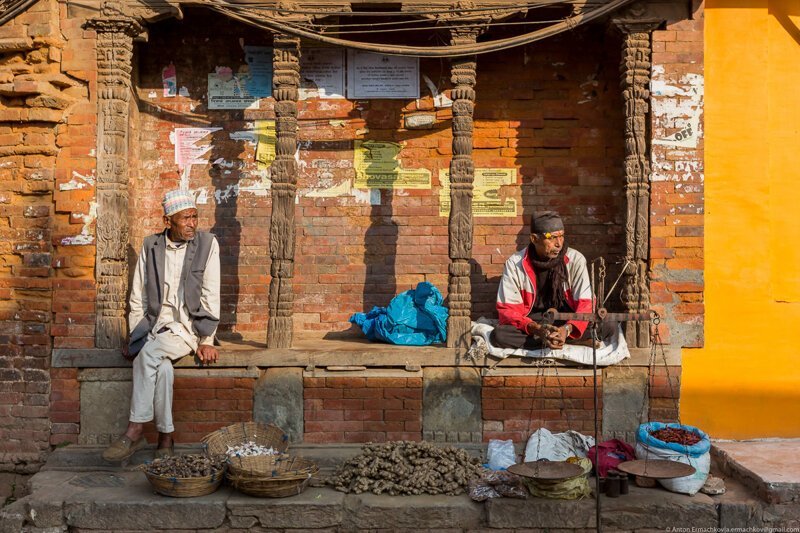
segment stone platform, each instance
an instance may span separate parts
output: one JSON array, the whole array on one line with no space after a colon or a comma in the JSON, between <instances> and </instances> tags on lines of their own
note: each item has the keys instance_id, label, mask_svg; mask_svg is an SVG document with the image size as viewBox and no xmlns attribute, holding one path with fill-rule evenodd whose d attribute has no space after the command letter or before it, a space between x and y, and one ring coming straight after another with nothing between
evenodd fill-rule
<instances>
[{"instance_id":1,"label":"stone platform","mask_svg":"<svg viewBox=\"0 0 800 533\"><path fill-rule=\"evenodd\" d=\"M154 493L142 473L133 469L137 463L149 460L152 450L140 451L126 468L101 464L99 447L71 446L53 453L44 468L31 479L30 495L3 509L0 518L1 532L88 531L268 531L272 532L327 531L550 531L592 531L595 526L595 500L567 501L532 498L527 500L499 499L476 504L466 496L412 496L398 497L368 494L344 494L323 486L311 487L299 496L279 499L260 499L243 495L226 486L208 496L184 499L163 497ZM645 489L633 486L629 495L614 499L600 497L603 531L666 531L672 528L735 528L750 527L791 528L800 526L800 503L758 500L752 487L718 471L725 479L728 491L720 496L696 495L692 497L671 493L659 488ZM335 465L358 451L358 446L306 446L293 446L293 452L315 460L321 465L323 476L330 473ZM199 451L197 447L182 447L179 452Z\"/></svg>"}]
</instances>

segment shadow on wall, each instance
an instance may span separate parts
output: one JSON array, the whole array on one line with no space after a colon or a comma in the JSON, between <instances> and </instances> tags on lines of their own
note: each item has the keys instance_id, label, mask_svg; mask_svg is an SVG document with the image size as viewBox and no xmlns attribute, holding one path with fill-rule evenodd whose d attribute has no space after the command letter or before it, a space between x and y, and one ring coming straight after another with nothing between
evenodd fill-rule
<instances>
[{"instance_id":1,"label":"shadow on wall","mask_svg":"<svg viewBox=\"0 0 800 533\"><path fill-rule=\"evenodd\" d=\"M209 176L211 183L212 197L210 201L214 202L213 225L209 230L216 235L220 246L221 288L220 301L221 307L220 326L217 337L226 340L242 340L241 333L234 331L237 323L237 314L241 296L240 291L240 264L243 260L242 253L242 225L239 211L240 197L236 190L242 175L243 162L241 156L245 153L244 141L234 141L229 138L229 132L224 128L212 133L211 143ZM231 125L232 121L227 121L225 125Z\"/></svg>"},{"instance_id":2,"label":"shadow on wall","mask_svg":"<svg viewBox=\"0 0 800 533\"><path fill-rule=\"evenodd\" d=\"M381 200L379 205L371 205L369 217L370 225L365 232L364 241L364 255L365 279L363 290L363 306L364 312L368 312L375 306L386 306L397 291L396 266L399 226L393 215L393 204L395 195L393 190L379 190Z\"/></svg>"}]
</instances>

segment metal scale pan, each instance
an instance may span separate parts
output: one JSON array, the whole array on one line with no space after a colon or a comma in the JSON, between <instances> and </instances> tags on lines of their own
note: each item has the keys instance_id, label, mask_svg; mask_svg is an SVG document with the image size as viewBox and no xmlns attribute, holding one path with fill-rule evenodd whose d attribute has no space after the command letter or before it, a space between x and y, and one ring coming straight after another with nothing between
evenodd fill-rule
<instances>
[{"instance_id":1,"label":"metal scale pan","mask_svg":"<svg viewBox=\"0 0 800 533\"><path fill-rule=\"evenodd\" d=\"M516 464L508 467L508 471L516 475L523 477L544 480L554 481L572 478L580 475L584 473L583 468L576 464L569 463L562 461L538 461Z\"/></svg>"},{"instance_id":2,"label":"metal scale pan","mask_svg":"<svg viewBox=\"0 0 800 533\"><path fill-rule=\"evenodd\" d=\"M689 476L695 473L695 468L687 464L675 461L654 459L642 459L624 462L619 464L616 469L629 474L644 478L661 479L669 479Z\"/></svg>"}]
</instances>

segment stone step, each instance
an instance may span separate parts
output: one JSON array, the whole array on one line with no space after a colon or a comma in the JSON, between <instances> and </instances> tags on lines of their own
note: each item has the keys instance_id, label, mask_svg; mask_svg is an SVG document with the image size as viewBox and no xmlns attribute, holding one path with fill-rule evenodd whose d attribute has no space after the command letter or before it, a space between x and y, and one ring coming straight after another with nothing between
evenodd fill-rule
<instances>
[{"instance_id":1,"label":"stone step","mask_svg":"<svg viewBox=\"0 0 800 533\"><path fill-rule=\"evenodd\" d=\"M248 497L226 486L211 495L193 498L169 498L154 493L143 473L119 468L89 471L47 470L35 475L31 483L32 494L7 509L3 528L17 526L22 531L20 520L36 528L65 528L82 531L101 530L124 531L195 530L229 531L264 528L274 531L305 529L357 530L442 531L541 529L592 529L595 523L594 500L571 501L530 498L526 500L502 499L490 500L484 504L474 502L467 496L395 496L368 494L346 494L323 487L311 487L298 496L276 499ZM712 498L701 494L691 497L670 493L660 489L645 489L633 486L629 495L613 499L602 497L602 521L607 530L664 529L670 527L716 527L719 523L718 506Z\"/></svg>"},{"instance_id":2,"label":"stone step","mask_svg":"<svg viewBox=\"0 0 800 533\"><path fill-rule=\"evenodd\" d=\"M712 448L712 456L721 471L736 478L752 490L765 502L776 504L795 503L800 504L800 461L796 460L800 452L800 439L764 439L745 441L714 441Z\"/></svg>"}]
</instances>

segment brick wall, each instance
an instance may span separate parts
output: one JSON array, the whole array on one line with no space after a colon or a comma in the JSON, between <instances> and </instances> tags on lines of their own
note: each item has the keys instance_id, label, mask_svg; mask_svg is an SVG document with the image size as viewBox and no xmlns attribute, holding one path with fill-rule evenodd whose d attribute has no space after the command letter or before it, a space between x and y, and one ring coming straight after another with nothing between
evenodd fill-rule
<instances>
[{"instance_id":1,"label":"brick wall","mask_svg":"<svg viewBox=\"0 0 800 533\"><path fill-rule=\"evenodd\" d=\"M650 399L649 408L649 420L662 421L679 421L680 382L681 384L681 367L677 366L668 366L660 365L651 369L649 388L649 395Z\"/></svg>"},{"instance_id":2,"label":"brick wall","mask_svg":"<svg viewBox=\"0 0 800 533\"><path fill-rule=\"evenodd\" d=\"M76 234L73 212L83 210L93 196L90 184L92 177L76 183L85 188L80 190L64 185L71 180L73 171L86 174L73 158L71 146L80 141L79 128L86 137L94 136L93 118L86 116L79 120L77 112L94 114L94 110L83 106L88 97L88 74L73 70L64 58L78 42L66 42L77 33L60 26L60 7L55 0L41 0L15 19L0 27L0 165L0 391L0 469L36 469L49 448L51 421L57 434L73 435L72 421L60 422L67 400L59 398L52 401L56 411L48 418L51 387L49 370L52 336L84 335L83 321L59 315L52 317L53 299L75 277L91 277L91 268L81 269L84 261L71 262L72 252L61 253L61 236ZM71 295L70 302L80 301L78 295Z\"/></svg>"},{"instance_id":3,"label":"brick wall","mask_svg":"<svg viewBox=\"0 0 800 533\"><path fill-rule=\"evenodd\" d=\"M304 377L304 443L366 442L382 442L396 440L420 441L422 437L422 378L340 377Z\"/></svg>"},{"instance_id":4,"label":"brick wall","mask_svg":"<svg viewBox=\"0 0 800 533\"><path fill-rule=\"evenodd\" d=\"M404 130L403 118L412 112L434 111L432 97L424 86L420 100L375 100L315 99L300 101L299 162L294 313L296 331L337 331L349 329L347 319L351 313L386 304L393 295L427 279L447 295L447 218L439 215L439 170L448 168L451 155L450 109L438 109L432 130ZM515 168L519 181L502 192L518 201L518 216L477 218L473 246L473 308L475 317L494 314L494 300L504 260L527 241L527 225L534 208L555 208L565 215L571 243L591 259L602 254L609 261L612 276L622 249L624 187L621 168L624 155L622 105L618 87L619 38L606 34L602 28L582 28L566 36L544 41L527 50L518 49L478 58L478 72L474 158L477 167ZM244 62L239 38L247 44L268 44L261 33L225 20L213 22L214 31L206 34L195 25L206 15L188 10L185 22L168 21L152 26L149 42L138 46L141 137L138 167L133 173L131 211L133 248L137 250L144 236L161 228L158 200L164 190L179 185L182 173L174 163L170 135L175 127L208 126L221 128L201 143L211 143L207 164L194 165L182 174L192 189L201 190L200 223L219 237L223 260L223 333L263 339L268 316L266 288L269 282L268 228L271 203L267 175L254 167L254 143L244 140L242 132L252 132L253 120L274 118L272 98L262 99L260 110L208 111L205 99L207 76L218 64L235 68ZM432 190L351 190L355 140L382 140L402 143L399 157L403 168L424 168L432 171ZM164 98L161 89L161 71L168 63L161 50L171 49L170 59L176 66L179 87L186 87L189 97ZM421 71L444 90L449 88L448 65L437 60L422 60Z\"/></svg>"},{"instance_id":5,"label":"brick wall","mask_svg":"<svg viewBox=\"0 0 800 533\"><path fill-rule=\"evenodd\" d=\"M586 434L592 434L594 425L593 381L591 377L543 375L539 376L488 376L483 378L482 389L483 439L511 439L517 442L525 442L531 433L542 427L554 432L563 432L571 429ZM598 424L602 430L602 377L598 375Z\"/></svg>"},{"instance_id":6,"label":"brick wall","mask_svg":"<svg viewBox=\"0 0 800 533\"><path fill-rule=\"evenodd\" d=\"M254 378L212 377L199 377L175 376L173 392L173 420L175 428L175 441L181 443L199 443L205 435L220 428L234 423L252 420ZM151 443L156 442L157 432L153 422L145 425L145 435Z\"/></svg>"},{"instance_id":7,"label":"brick wall","mask_svg":"<svg viewBox=\"0 0 800 533\"><path fill-rule=\"evenodd\" d=\"M650 285L652 307L664 317L660 330L664 342L684 347L703 347L704 306L703 302L704 178L703 158L704 145L703 108L704 104L703 51L703 19L701 10L694 19L668 24L666 29L653 34L653 73L651 123L653 143L651 153L652 174L651 193ZM676 134L685 139L676 143ZM684 138L693 130L688 141Z\"/></svg>"}]
</instances>

